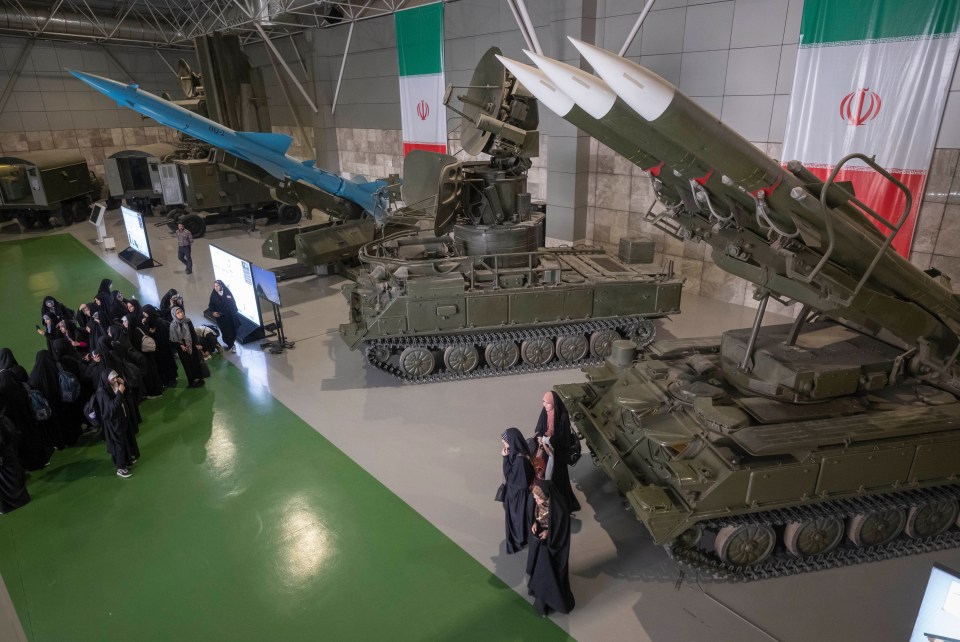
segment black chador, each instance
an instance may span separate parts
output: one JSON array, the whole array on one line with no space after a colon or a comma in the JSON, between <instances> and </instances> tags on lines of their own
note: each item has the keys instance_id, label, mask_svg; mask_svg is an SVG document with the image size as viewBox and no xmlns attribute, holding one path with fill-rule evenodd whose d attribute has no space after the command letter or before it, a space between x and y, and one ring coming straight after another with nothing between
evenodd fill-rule
<instances>
[{"instance_id":1,"label":"black chador","mask_svg":"<svg viewBox=\"0 0 960 642\"><path fill-rule=\"evenodd\" d=\"M563 495L567 507L570 512L577 512L582 508L572 489L568 467L571 463L572 455L578 445L577 439L572 430L568 413L564 405L556 393L551 391L544 396L544 407L541 411L535 431L535 435L538 439L549 435L554 459L551 479L556 489ZM552 408L547 408L548 402Z\"/></svg>"},{"instance_id":2,"label":"black chador","mask_svg":"<svg viewBox=\"0 0 960 642\"><path fill-rule=\"evenodd\" d=\"M17 381L11 370L0 370L0 412L4 412L13 424L18 434L20 462L27 470L39 470L48 464L54 450L52 445L41 430L32 410L27 392L23 384Z\"/></svg>"},{"instance_id":3,"label":"black chador","mask_svg":"<svg viewBox=\"0 0 960 642\"><path fill-rule=\"evenodd\" d=\"M109 454L117 470L126 469L141 456L136 439L138 428L138 414L129 393L121 389L122 379L117 372L112 370L102 375L100 386L96 393L96 407Z\"/></svg>"},{"instance_id":4,"label":"black chador","mask_svg":"<svg viewBox=\"0 0 960 642\"><path fill-rule=\"evenodd\" d=\"M150 304L143 306L144 320L142 326L156 344L155 360L162 383L168 387L175 386L178 373L178 369L176 361L176 353L171 347L169 332L170 323L161 318L156 308Z\"/></svg>"},{"instance_id":5,"label":"black chador","mask_svg":"<svg viewBox=\"0 0 960 642\"><path fill-rule=\"evenodd\" d=\"M527 565L528 581L528 593L535 598L534 607L539 614L546 615L553 611L567 614L575 607L575 600L570 587L569 576L570 514L562 494L549 481L537 480L531 494L530 510L531 520L531 534Z\"/></svg>"},{"instance_id":6,"label":"black chador","mask_svg":"<svg viewBox=\"0 0 960 642\"><path fill-rule=\"evenodd\" d=\"M31 500L26 488L26 473L19 460L18 435L12 423L4 414L0 413L0 514L7 513L28 503Z\"/></svg>"},{"instance_id":7,"label":"black chador","mask_svg":"<svg viewBox=\"0 0 960 642\"><path fill-rule=\"evenodd\" d=\"M35 364L29 378L30 387L40 392L48 402L52 411L50 419L39 423L40 429L44 431L55 447L62 449L76 444L80 436L80 424L76 409L76 403L68 404L62 401L59 380L59 371L55 360L50 352L46 350L41 350L37 352Z\"/></svg>"},{"instance_id":8,"label":"black chador","mask_svg":"<svg viewBox=\"0 0 960 642\"><path fill-rule=\"evenodd\" d=\"M229 288L220 280L216 280L209 300L209 308L215 318L221 333L221 337L227 349L233 349L236 339L237 331L240 325L239 315L236 301Z\"/></svg>"},{"instance_id":9,"label":"black chador","mask_svg":"<svg viewBox=\"0 0 960 642\"><path fill-rule=\"evenodd\" d=\"M528 504L530 497L530 485L534 476L534 471L530 461L530 456L526 441L518 428L510 427L500 436L505 444L503 458L503 470L505 489L503 504L505 517L506 552L510 554L518 552L525 548L530 535L530 526L528 510Z\"/></svg>"}]
</instances>

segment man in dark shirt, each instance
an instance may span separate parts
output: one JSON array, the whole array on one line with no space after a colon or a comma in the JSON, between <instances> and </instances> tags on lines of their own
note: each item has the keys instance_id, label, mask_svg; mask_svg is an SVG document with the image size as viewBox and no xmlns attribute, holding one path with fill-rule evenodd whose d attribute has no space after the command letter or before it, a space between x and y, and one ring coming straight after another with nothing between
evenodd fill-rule
<instances>
[{"instance_id":1,"label":"man in dark shirt","mask_svg":"<svg viewBox=\"0 0 960 642\"><path fill-rule=\"evenodd\" d=\"M183 223L179 223L176 234L178 245L178 258L186 267L186 274L192 274L192 263L191 250L193 239L191 232L184 227Z\"/></svg>"}]
</instances>

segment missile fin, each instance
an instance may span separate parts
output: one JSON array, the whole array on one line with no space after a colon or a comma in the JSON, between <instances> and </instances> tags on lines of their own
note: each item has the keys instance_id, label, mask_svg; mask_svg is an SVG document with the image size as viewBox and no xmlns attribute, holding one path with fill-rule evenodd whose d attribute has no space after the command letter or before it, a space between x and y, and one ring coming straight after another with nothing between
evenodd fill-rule
<instances>
[{"instance_id":1,"label":"missile fin","mask_svg":"<svg viewBox=\"0 0 960 642\"><path fill-rule=\"evenodd\" d=\"M238 136L260 145L274 152L281 154L286 154L293 141L291 136L284 134L253 132L237 132Z\"/></svg>"},{"instance_id":2,"label":"missile fin","mask_svg":"<svg viewBox=\"0 0 960 642\"><path fill-rule=\"evenodd\" d=\"M302 165L306 167L311 168L315 166L316 160L317 159L309 159L302 161Z\"/></svg>"}]
</instances>

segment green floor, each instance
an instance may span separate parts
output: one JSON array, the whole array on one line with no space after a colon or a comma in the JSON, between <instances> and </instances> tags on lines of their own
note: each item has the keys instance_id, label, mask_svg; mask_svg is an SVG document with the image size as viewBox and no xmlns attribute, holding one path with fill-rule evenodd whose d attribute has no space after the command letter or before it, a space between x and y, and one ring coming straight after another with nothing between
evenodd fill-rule
<instances>
[{"instance_id":1,"label":"green floor","mask_svg":"<svg viewBox=\"0 0 960 642\"><path fill-rule=\"evenodd\" d=\"M129 481L118 478L102 443L57 453L50 467L33 474L29 482L32 504L0 518L0 572L11 594L29 640L208 640L469 639L566 639L566 635L548 619L541 619L520 597L258 385L249 384L240 369L215 358L206 389L168 391L162 399L146 401L139 441L143 456ZM0 280L4 303L2 341L29 370L42 341L33 331L43 295L52 294L72 307L91 299L101 278L108 275L126 295L135 289L69 234L0 244Z\"/></svg>"}]
</instances>

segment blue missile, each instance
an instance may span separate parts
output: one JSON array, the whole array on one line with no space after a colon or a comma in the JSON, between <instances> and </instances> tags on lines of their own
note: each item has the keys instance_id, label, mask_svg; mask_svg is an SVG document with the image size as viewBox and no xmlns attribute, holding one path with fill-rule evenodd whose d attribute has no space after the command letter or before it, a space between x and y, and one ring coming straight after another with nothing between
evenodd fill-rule
<instances>
[{"instance_id":1,"label":"blue missile","mask_svg":"<svg viewBox=\"0 0 960 642\"><path fill-rule=\"evenodd\" d=\"M281 181L301 182L354 203L379 220L383 219L386 182L382 180L358 183L315 167L313 160L300 161L286 154L293 140L286 134L252 132L237 132L161 98L142 90L135 84L126 84L92 74L70 70L75 77L114 100L121 106L129 108L166 126L200 140L258 166Z\"/></svg>"}]
</instances>

